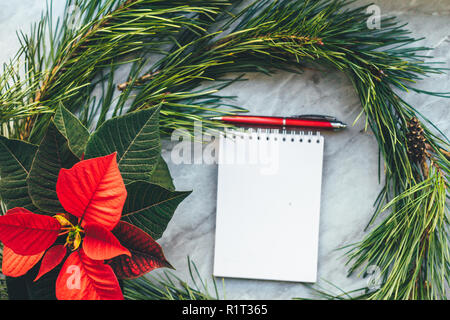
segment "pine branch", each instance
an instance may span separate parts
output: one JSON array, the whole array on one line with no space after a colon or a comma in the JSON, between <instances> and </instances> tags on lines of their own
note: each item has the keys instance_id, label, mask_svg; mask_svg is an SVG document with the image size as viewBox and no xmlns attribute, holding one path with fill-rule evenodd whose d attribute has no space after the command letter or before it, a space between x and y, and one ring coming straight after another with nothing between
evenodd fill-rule
<instances>
[{"instance_id":1,"label":"pine branch","mask_svg":"<svg viewBox=\"0 0 450 320\"><path fill-rule=\"evenodd\" d=\"M142 76L130 74L129 81L118 86L123 89L133 82L136 88L136 97L129 110L134 110L161 103L164 99L164 111L168 116L162 115L163 128L171 117L173 128L178 127L177 122L183 127L194 119L202 120L203 116L210 116L223 111L220 106L225 107L227 103L218 101L218 108L209 108L203 114L197 111L202 104L203 95L198 95L187 101L178 92L186 93L193 90L206 81L221 79L229 73L262 72L269 74L277 69L295 72L304 67L305 62L321 63L343 71L364 85L383 80L388 86L388 91L392 92L390 86L398 87L404 90L409 88L407 82L414 82L427 73L439 73L440 69L432 67L418 60L415 54L428 48L417 48L399 49L404 45L413 43L414 39L403 36L408 33L389 18L384 21L382 31L368 30L366 25L367 15L364 7L344 11L345 1L318 1L313 3L304 1L282 2L259 1L248 8L237 27L208 35L177 48L169 55L164 57ZM396 44L396 48L380 51L384 46ZM204 123L208 126L214 126L214 123ZM224 37L219 37L223 33L229 33ZM194 111L194 118L189 111ZM189 117L183 114L190 113Z\"/></svg>"},{"instance_id":2,"label":"pine branch","mask_svg":"<svg viewBox=\"0 0 450 320\"><path fill-rule=\"evenodd\" d=\"M220 297L216 282L214 278L212 280L214 288L214 295L209 293L207 282L203 280L194 262L193 263L188 256L188 266L190 275L190 279L193 284L192 286L175 275L171 272L164 272L163 276L157 277L150 277L148 278L144 276L133 280L123 280L123 287L124 297L128 300L218 300Z\"/></svg>"},{"instance_id":3,"label":"pine branch","mask_svg":"<svg viewBox=\"0 0 450 320\"><path fill-rule=\"evenodd\" d=\"M230 3L221 0L209 1L199 0L189 1L135 0L131 1L115 0L91 1L86 0L76 1L68 0L64 19L53 24L50 7L38 24L33 27L30 35L21 34L22 47L15 61L25 61L25 71L16 68L16 62L11 64L0 80L0 104L9 106L8 110L0 112L0 122L5 123L11 120L27 119L25 123L16 120L22 138L37 142L48 120L47 116L41 116L43 111L51 113L59 103L65 103L74 113L83 105L94 89L99 74L105 69L116 63L122 64L127 60L133 60L135 55L144 52L163 52L163 47L171 43L174 35L187 30L196 35L203 33L206 21ZM73 20L75 13L79 13L80 27L75 27L66 22ZM11 105L11 101L18 101L18 105ZM70 11L74 4L79 9ZM17 81L22 76L26 77L24 81ZM8 87L13 83L13 91ZM40 115L31 118L30 114Z\"/></svg>"},{"instance_id":4,"label":"pine branch","mask_svg":"<svg viewBox=\"0 0 450 320\"><path fill-rule=\"evenodd\" d=\"M381 269L381 277L385 280L379 289L369 294L366 298L373 299L446 299L446 291L445 284L448 280L448 264L450 260L446 230L448 226L448 218L445 213L446 189L444 179L435 169L433 174L426 180L414 186L395 198L383 208L382 212L388 212L386 219L376 228L357 246L349 252L350 261L354 261L350 269L350 274L364 264L361 273L365 272L370 265L374 265Z\"/></svg>"}]
</instances>

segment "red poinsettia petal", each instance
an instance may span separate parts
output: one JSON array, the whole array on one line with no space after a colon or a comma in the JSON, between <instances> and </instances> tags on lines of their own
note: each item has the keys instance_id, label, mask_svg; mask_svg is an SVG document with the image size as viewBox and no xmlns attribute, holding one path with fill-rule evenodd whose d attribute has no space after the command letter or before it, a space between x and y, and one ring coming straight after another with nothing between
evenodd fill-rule
<instances>
[{"instance_id":1,"label":"red poinsettia petal","mask_svg":"<svg viewBox=\"0 0 450 320\"><path fill-rule=\"evenodd\" d=\"M111 231L120 219L122 210L127 194L116 160L116 153L107 156L81 161L76 164L70 169L61 169L58 178L56 188L58 198L65 210L73 215L82 219L82 226L90 224L96 224L101 225Z\"/></svg>"},{"instance_id":2,"label":"red poinsettia petal","mask_svg":"<svg viewBox=\"0 0 450 320\"><path fill-rule=\"evenodd\" d=\"M123 256L119 256L106 262L111 265L118 278L129 279L138 277L154 269L164 267L173 268L166 259L160 245L149 235L137 227L126 222L120 221L116 227L112 232L130 251L132 253L131 257Z\"/></svg>"},{"instance_id":3,"label":"red poinsettia petal","mask_svg":"<svg viewBox=\"0 0 450 320\"><path fill-rule=\"evenodd\" d=\"M3 249L3 253L2 272L5 276L16 277L22 276L30 270L33 266L37 264L43 255L44 251L35 255L30 255L26 256L17 254L11 249L5 246Z\"/></svg>"},{"instance_id":4,"label":"red poinsettia petal","mask_svg":"<svg viewBox=\"0 0 450 320\"><path fill-rule=\"evenodd\" d=\"M4 215L7 215L17 213L23 213L34 214L34 213L25 208L21 207L17 207L7 210L6 214Z\"/></svg>"},{"instance_id":5,"label":"red poinsettia petal","mask_svg":"<svg viewBox=\"0 0 450 320\"><path fill-rule=\"evenodd\" d=\"M39 272L34 281L36 281L44 275L55 268L56 266L60 264L64 257L67 251L65 246L63 245L57 245L52 247L45 253L45 254L42 260Z\"/></svg>"},{"instance_id":6,"label":"red poinsettia petal","mask_svg":"<svg viewBox=\"0 0 450 320\"><path fill-rule=\"evenodd\" d=\"M60 300L123 300L123 296L117 279L111 267L105 264L101 261L91 259L80 249L71 254L66 260L61 270L56 282L56 297Z\"/></svg>"},{"instance_id":7,"label":"red poinsettia petal","mask_svg":"<svg viewBox=\"0 0 450 320\"><path fill-rule=\"evenodd\" d=\"M98 225L87 225L85 228L85 236L83 240L83 249L87 256L92 259L97 260L104 260L113 258L120 255L126 255L131 256L129 250L120 244L119 240L109 231L103 227Z\"/></svg>"},{"instance_id":8,"label":"red poinsettia petal","mask_svg":"<svg viewBox=\"0 0 450 320\"><path fill-rule=\"evenodd\" d=\"M29 211L23 208L14 208L12 214L9 210L6 215L0 217L0 239L4 244L6 246L10 248L16 253L20 255L34 255L43 252L54 243L59 233L61 227L58 221L54 218L49 216L29 213Z\"/></svg>"}]
</instances>

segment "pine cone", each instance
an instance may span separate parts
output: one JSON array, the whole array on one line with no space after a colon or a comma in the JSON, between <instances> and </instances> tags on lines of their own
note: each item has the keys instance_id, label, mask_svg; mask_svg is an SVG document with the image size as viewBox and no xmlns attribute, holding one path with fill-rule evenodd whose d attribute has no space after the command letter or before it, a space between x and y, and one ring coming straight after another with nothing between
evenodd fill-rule
<instances>
[{"instance_id":1,"label":"pine cone","mask_svg":"<svg viewBox=\"0 0 450 320\"><path fill-rule=\"evenodd\" d=\"M415 116L409 120L408 125L408 133L406 134L407 142L408 153L411 160L417 162L422 162L426 154L426 140L424 136L424 131L420 124L419 120Z\"/></svg>"}]
</instances>

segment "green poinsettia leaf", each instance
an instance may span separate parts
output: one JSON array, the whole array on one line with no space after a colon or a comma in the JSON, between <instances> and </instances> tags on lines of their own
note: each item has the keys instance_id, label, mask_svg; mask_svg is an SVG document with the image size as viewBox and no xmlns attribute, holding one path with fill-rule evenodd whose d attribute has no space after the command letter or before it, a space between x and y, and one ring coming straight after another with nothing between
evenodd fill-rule
<instances>
[{"instance_id":1,"label":"green poinsettia leaf","mask_svg":"<svg viewBox=\"0 0 450 320\"><path fill-rule=\"evenodd\" d=\"M67 139L69 147L73 153L79 158L81 158L83 154L88 140L90 135L87 129L80 121L80 120L67 109L61 105L57 108L53 120L56 127L63 136Z\"/></svg>"},{"instance_id":2,"label":"green poinsettia leaf","mask_svg":"<svg viewBox=\"0 0 450 320\"><path fill-rule=\"evenodd\" d=\"M61 269L61 265L59 265L49 272L41 277L38 281L34 281L41 265L39 263L24 275L19 277L6 277L6 281L8 289L9 300L56 300L55 289L56 280Z\"/></svg>"},{"instance_id":3,"label":"green poinsettia leaf","mask_svg":"<svg viewBox=\"0 0 450 320\"><path fill-rule=\"evenodd\" d=\"M35 155L27 180L28 188L28 192L35 206L41 210L48 213L54 213L65 212L58 199L56 191L56 184L59 172L63 168L70 168L80 160L74 155L69 147L68 140L62 135L53 122L50 122L45 135Z\"/></svg>"},{"instance_id":4,"label":"green poinsettia leaf","mask_svg":"<svg viewBox=\"0 0 450 320\"><path fill-rule=\"evenodd\" d=\"M159 158L155 169L152 174L150 178L150 182L161 186L169 190L174 191L175 189L171 175L168 167L166 162L165 161L162 156L159 156Z\"/></svg>"},{"instance_id":5,"label":"green poinsettia leaf","mask_svg":"<svg viewBox=\"0 0 450 320\"><path fill-rule=\"evenodd\" d=\"M130 223L140 228L152 236L155 240L161 237L173 215L178 205L191 193L190 191L184 192L174 191L168 190L158 185L142 181L137 181L126 186L128 195L122 213L122 220Z\"/></svg>"},{"instance_id":6,"label":"green poinsettia leaf","mask_svg":"<svg viewBox=\"0 0 450 320\"><path fill-rule=\"evenodd\" d=\"M156 167L160 155L159 122L159 112L160 108L154 108L134 112L118 117L113 118L103 123L95 133L90 138L86 146L85 159L104 156L117 151L117 162L125 184L140 180L149 181L152 174Z\"/></svg>"},{"instance_id":7,"label":"green poinsettia leaf","mask_svg":"<svg viewBox=\"0 0 450 320\"><path fill-rule=\"evenodd\" d=\"M56 281L61 269L62 264L60 264L37 280L38 281L34 281L35 278L39 269L37 267L41 267L39 263L36 268L27 274L26 287L30 300L56 300Z\"/></svg>"},{"instance_id":8,"label":"green poinsettia leaf","mask_svg":"<svg viewBox=\"0 0 450 320\"><path fill-rule=\"evenodd\" d=\"M20 140L9 139L0 135L0 195L2 200L6 205L8 209L16 207L23 207L31 211L36 210L29 195L26 180L30 170L34 156L37 150L37 146Z\"/></svg>"}]
</instances>

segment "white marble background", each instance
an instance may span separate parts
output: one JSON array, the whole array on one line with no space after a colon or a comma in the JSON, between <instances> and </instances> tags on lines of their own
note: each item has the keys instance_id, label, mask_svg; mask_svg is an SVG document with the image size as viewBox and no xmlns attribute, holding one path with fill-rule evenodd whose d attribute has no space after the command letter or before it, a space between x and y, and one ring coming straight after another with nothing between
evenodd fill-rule
<instances>
[{"instance_id":1,"label":"white marble background","mask_svg":"<svg viewBox=\"0 0 450 320\"><path fill-rule=\"evenodd\" d=\"M359 241L365 234L363 230L373 211L372 205L382 186L378 180L378 146L372 134L363 130L364 124L362 120L344 131L337 133L326 133L321 210L319 261L319 283L330 289L327 280L346 290L366 286L366 280L354 276L346 278L345 258L342 251L336 251L339 247ZM222 94L237 96L235 102L255 114L270 115L290 115L306 113L320 113L333 115L351 125L360 111L360 104L351 84L341 73L309 71L301 75L280 72L270 78L259 74L247 75L249 80L227 88ZM180 205L160 242L168 259L177 268L176 275L188 280L187 255L196 263L202 276L210 279L212 272L214 240L217 165L175 165L169 161L169 166L178 190L193 190L192 194ZM408 27L416 38L426 37L419 43L434 48L434 52L425 52L436 61L442 61L444 67L450 67L450 1L446 0L379 0L374 2L380 6L382 14L397 15L400 21L409 23ZM0 0L0 62L6 62L15 54L19 46L15 33L19 28L27 32L31 23L36 22L45 6L45 0ZM228 299L289 299L295 297L311 297L311 290L301 284L268 281L225 279L225 294ZM446 134L450 134L448 100L414 93L402 94L409 103L418 108ZM423 89L450 92L449 74L441 74L422 81L417 86ZM64 4L64 0L54 0L55 14L60 14ZM170 159L170 150L166 148L162 152L166 159Z\"/></svg>"}]
</instances>

